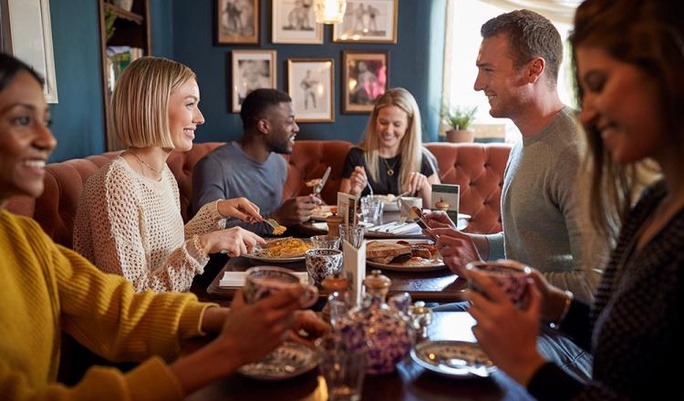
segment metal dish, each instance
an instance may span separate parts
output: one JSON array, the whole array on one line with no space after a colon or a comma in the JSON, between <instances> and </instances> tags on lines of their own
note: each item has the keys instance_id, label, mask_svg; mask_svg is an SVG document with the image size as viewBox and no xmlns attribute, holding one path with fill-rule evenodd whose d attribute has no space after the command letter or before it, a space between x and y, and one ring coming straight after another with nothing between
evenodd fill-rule
<instances>
[{"instance_id":1,"label":"metal dish","mask_svg":"<svg viewBox=\"0 0 684 401\"><path fill-rule=\"evenodd\" d=\"M482 351L477 343L461 341L427 341L417 344L411 352L411 357L414 362L426 369L444 376L459 378L487 378L496 368L486 354Z\"/></svg>"},{"instance_id":2,"label":"metal dish","mask_svg":"<svg viewBox=\"0 0 684 401\"><path fill-rule=\"evenodd\" d=\"M239 368L238 372L243 375L257 380L274 381L283 380L301 375L310 371L318 365L318 359L316 353L312 349L300 344L291 342L285 343L258 362L245 365Z\"/></svg>"}]
</instances>

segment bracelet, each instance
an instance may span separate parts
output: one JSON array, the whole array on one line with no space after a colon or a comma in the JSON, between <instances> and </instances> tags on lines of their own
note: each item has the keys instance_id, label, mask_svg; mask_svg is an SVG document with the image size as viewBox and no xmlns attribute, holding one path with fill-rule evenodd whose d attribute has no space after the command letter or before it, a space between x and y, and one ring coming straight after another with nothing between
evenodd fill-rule
<instances>
[{"instance_id":1,"label":"bracelet","mask_svg":"<svg viewBox=\"0 0 684 401\"><path fill-rule=\"evenodd\" d=\"M200 239L199 235L195 234L192 239L193 243L194 246L197 251L199 258L197 259L204 259L208 258L208 254L202 245Z\"/></svg>"},{"instance_id":2,"label":"bracelet","mask_svg":"<svg viewBox=\"0 0 684 401\"><path fill-rule=\"evenodd\" d=\"M551 328L558 329L563 321L567 315L571 305L572 301L574 298L574 294L569 290L564 291L565 297L565 301L562 313L555 321L550 323L549 325Z\"/></svg>"}]
</instances>

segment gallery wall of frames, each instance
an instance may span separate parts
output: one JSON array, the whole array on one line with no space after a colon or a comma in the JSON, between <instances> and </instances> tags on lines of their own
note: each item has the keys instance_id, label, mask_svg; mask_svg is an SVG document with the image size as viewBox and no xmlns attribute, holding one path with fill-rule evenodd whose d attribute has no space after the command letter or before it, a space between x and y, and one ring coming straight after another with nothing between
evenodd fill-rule
<instances>
[{"instance_id":1,"label":"gallery wall of frames","mask_svg":"<svg viewBox=\"0 0 684 401\"><path fill-rule=\"evenodd\" d=\"M267 49L271 43L279 45L295 45L299 48L314 46L325 46L324 25L316 23L311 0L267 0L271 18L268 26L261 26L260 10L264 4L258 0L216 0L216 45L245 45L230 51L229 85L230 97L230 112L239 113L242 101L251 90L264 87L284 89L291 95L297 114L297 122L317 122L322 123L335 121L335 91L340 91L341 114L367 114L371 112L375 100L389 88L390 55L391 51L371 49L357 50L343 48L338 64L331 58L289 57L285 60L279 60L277 49ZM331 43L343 44L397 44L397 26L398 0L348 0L343 22L332 27ZM286 62L286 76L278 78L276 65L282 61ZM262 29L270 32L270 42L260 43ZM285 82L285 87L279 86L277 82ZM337 68L339 79L335 80Z\"/></svg>"}]
</instances>

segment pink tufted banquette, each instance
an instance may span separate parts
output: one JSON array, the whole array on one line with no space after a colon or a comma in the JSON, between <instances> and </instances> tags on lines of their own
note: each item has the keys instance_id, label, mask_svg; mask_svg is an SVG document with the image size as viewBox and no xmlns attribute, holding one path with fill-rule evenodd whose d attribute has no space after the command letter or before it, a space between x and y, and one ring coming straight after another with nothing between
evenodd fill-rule
<instances>
[{"instance_id":1,"label":"pink tufted banquette","mask_svg":"<svg viewBox=\"0 0 684 401\"><path fill-rule=\"evenodd\" d=\"M486 233L500 231L499 206L503 172L507 161L511 145L498 143L488 144L473 143L459 144L437 142L424 144L438 159L440 177L443 183L459 184L461 188L460 211L473 216L466 231ZM119 154L119 152L110 152L51 164L46 167L45 192L37 199L18 197L10 199L6 207L11 211L34 218L55 241L68 247L72 245L72 232L79 196L88 177L100 167ZM332 167L331 176L321 195L327 204L334 204L346 154L353 144L345 141L302 140L295 143L293 153L287 157L289 164L288 178L283 193L284 198L311 192L305 184L308 180L321 177L327 165ZM192 190L192 169L199 159L215 148L224 144L219 142L198 143L187 153L174 152L167 161L178 182L181 199L182 215L187 222Z\"/></svg>"}]
</instances>

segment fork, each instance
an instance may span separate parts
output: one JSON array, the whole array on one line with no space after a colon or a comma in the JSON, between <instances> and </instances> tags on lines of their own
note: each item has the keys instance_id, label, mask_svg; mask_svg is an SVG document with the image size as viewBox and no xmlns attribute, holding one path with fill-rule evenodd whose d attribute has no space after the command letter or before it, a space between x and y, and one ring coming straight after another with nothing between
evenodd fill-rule
<instances>
[{"instance_id":1,"label":"fork","mask_svg":"<svg viewBox=\"0 0 684 401\"><path fill-rule=\"evenodd\" d=\"M276 220L272 218L268 218L268 219L263 220L272 227L273 231L272 233L275 235L279 235L283 234L286 230L287 229L286 227L279 224Z\"/></svg>"}]
</instances>

